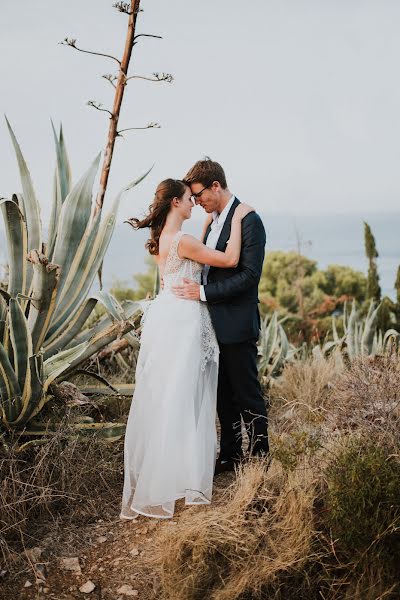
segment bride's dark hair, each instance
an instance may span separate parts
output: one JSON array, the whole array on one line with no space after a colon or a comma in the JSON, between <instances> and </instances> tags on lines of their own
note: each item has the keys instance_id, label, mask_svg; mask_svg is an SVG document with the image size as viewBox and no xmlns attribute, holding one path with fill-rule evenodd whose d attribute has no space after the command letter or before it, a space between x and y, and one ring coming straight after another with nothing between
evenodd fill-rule
<instances>
[{"instance_id":1,"label":"bride's dark hair","mask_svg":"<svg viewBox=\"0 0 400 600\"><path fill-rule=\"evenodd\" d=\"M157 187L153 201L149 208L148 215L141 220L136 218L130 218L127 222L135 229L150 228L151 232L151 236L146 243L146 247L151 255L159 255L159 239L168 215L170 211L173 198L182 198L188 186L182 181L169 178L161 182Z\"/></svg>"}]
</instances>

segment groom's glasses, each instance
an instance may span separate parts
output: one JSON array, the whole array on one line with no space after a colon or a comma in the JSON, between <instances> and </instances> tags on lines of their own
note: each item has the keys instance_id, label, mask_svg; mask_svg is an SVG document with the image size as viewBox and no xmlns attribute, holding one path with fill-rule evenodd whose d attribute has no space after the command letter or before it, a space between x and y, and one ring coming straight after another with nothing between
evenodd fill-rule
<instances>
[{"instance_id":1,"label":"groom's glasses","mask_svg":"<svg viewBox=\"0 0 400 600\"><path fill-rule=\"evenodd\" d=\"M201 191L197 193L193 193L190 197L190 199L194 202L200 198L204 191L212 186L212 183L204 187Z\"/></svg>"}]
</instances>

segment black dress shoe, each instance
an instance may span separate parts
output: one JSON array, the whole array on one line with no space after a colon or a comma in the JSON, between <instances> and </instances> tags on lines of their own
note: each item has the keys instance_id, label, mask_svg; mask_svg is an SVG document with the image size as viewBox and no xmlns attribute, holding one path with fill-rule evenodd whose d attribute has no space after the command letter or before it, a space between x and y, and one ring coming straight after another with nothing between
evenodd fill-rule
<instances>
[{"instance_id":1,"label":"black dress shoe","mask_svg":"<svg viewBox=\"0 0 400 600\"><path fill-rule=\"evenodd\" d=\"M216 461L214 473L215 476L225 472L232 471L236 470L235 469L235 465L239 463L241 459L237 459L221 460L219 457Z\"/></svg>"}]
</instances>

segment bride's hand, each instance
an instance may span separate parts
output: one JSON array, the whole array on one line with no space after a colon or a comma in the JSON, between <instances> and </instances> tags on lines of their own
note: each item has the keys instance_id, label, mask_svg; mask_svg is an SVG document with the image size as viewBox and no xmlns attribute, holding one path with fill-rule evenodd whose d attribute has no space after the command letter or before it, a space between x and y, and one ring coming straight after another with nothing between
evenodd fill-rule
<instances>
[{"instance_id":1,"label":"bride's hand","mask_svg":"<svg viewBox=\"0 0 400 600\"><path fill-rule=\"evenodd\" d=\"M233 216L233 219L236 219L240 221L251 212L255 212L255 209L251 206L247 204L243 203L240 203L238 207L236 209Z\"/></svg>"}]
</instances>

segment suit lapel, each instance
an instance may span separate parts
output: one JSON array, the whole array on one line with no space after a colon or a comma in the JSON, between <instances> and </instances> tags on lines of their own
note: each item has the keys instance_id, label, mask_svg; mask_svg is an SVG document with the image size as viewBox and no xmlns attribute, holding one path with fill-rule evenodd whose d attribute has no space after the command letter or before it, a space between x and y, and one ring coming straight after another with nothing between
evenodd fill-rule
<instances>
[{"instance_id":1,"label":"suit lapel","mask_svg":"<svg viewBox=\"0 0 400 600\"><path fill-rule=\"evenodd\" d=\"M203 243L206 244L207 242L207 240L211 230L211 222L208 227L204 236Z\"/></svg>"},{"instance_id":2,"label":"suit lapel","mask_svg":"<svg viewBox=\"0 0 400 600\"><path fill-rule=\"evenodd\" d=\"M235 196L234 201L229 211L225 221L220 235L216 246L216 250L225 252L227 242L230 236L231 224L232 218L236 208L240 202Z\"/></svg>"}]
</instances>

